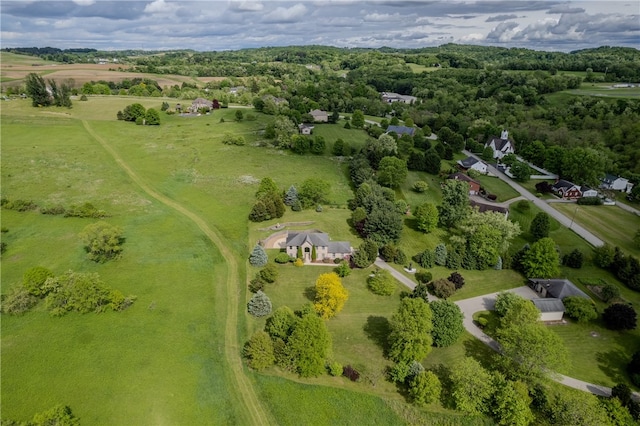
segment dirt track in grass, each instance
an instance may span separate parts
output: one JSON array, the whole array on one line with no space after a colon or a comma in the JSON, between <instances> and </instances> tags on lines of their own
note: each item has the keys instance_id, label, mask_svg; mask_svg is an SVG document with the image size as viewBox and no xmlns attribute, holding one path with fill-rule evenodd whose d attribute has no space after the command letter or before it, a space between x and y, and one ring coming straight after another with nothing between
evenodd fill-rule
<instances>
[{"instance_id":1,"label":"dirt track in grass","mask_svg":"<svg viewBox=\"0 0 640 426\"><path fill-rule=\"evenodd\" d=\"M187 209L177 202L159 193L149 186L137 175L111 146L91 128L88 122L83 120L83 126L92 138L96 140L113 158L118 165L124 170L134 183L150 196L169 207L177 211L196 224L199 228L221 252L227 267L227 276L223 292L227 302L225 325L225 358L232 372L237 390L240 394L240 398L246 408L245 412L249 415L251 424L262 425L270 424L269 414L260 401L248 377L244 374L238 341L237 331L238 321L238 293L235 289L238 278L238 264L233 254L224 242L218 230L214 227L207 224L203 219Z\"/></svg>"}]
</instances>

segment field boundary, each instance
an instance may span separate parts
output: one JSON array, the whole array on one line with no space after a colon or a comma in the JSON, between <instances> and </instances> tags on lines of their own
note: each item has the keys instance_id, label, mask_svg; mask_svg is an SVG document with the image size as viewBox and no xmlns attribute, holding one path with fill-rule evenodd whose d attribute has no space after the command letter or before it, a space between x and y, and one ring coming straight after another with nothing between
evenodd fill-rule
<instances>
[{"instance_id":1,"label":"field boundary","mask_svg":"<svg viewBox=\"0 0 640 426\"><path fill-rule=\"evenodd\" d=\"M126 172L130 179L146 193L158 201L182 214L196 224L199 228L219 250L225 261L228 270L225 288L226 292L227 308L224 333L225 357L230 367L242 400L251 419L251 424L265 425L269 424L269 414L260 401L248 377L244 374L242 361L239 355L238 334L237 336L239 292L235 290L238 279L238 264L230 249L224 244L219 232L215 227L210 227L203 219L173 200L159 193L146 184L107 142L94 131L86 120L82 120L82 124L91 137L95 139L113 158L120 167Z\"/></svg>"}]
</instances>

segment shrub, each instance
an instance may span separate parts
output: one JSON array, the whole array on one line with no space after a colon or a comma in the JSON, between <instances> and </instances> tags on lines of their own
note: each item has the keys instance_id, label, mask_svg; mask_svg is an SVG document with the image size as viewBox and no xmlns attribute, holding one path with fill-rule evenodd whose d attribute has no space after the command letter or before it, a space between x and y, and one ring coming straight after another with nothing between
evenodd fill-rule
<instances>
[{"instance_id":1,"label":"shrub","mask_svg":"<svg viewBox=\"0 0 640 426\"><path fill-rule=\"evenodd\" d=\"M321 205L317 205L315 210L317 211L315 212L321 212L323 211L323 207Z\"/></svg>"},{"instance_id":2,"label":"shrub","mask_svg":"<svg viewBox=\"0 0 640 426\"><path fill-rule=\"evenodd\" d=\"M262 317L270 314L272 309L272 304L268 296L259 289L251 298L247 305L248 311L250 314L256 317Z\"/></svg>"},{"instance_id":3,"label":"shrub","mask_svg":"<svg viewBox=\"0 0 640 426\"><path fill-rule=\"evenodd\" d=\"M434 263L437 265L441 266L445 266L446 265L447 255L447 249L445 245L441 243L436 246L434 254Z\"/></svg>"},{"instance_id":4,"label":"shrub","mask_svg":"<svg viewBox=\"0 0 640 426\"><path fill-rule=\"evenodd\" d=\"M261 267L266 265L268 261L268 257L263 247L258 244L256 244L253 249L249 257L249 261L252 266Z\"/></svg>"},{"instance_id":5,"label":"shrub","mask_svg":"<svg viewBox=\"0 0 640 426\"><path fill-rule=\"evenodd\" d=\"M243 146L246 142L243 136L241 135L233 135L233 134L229 132L225 132L222 141L223 144L230 145Z\"/></svg>"},{"instance_id":6,"label":"shrub","mask_svg":"<svg viewBox=\"0 0 640 426\"><path fill-rule=\"evenodd\" d=\"M597 197L583 197L578 199L577 202L578 205L602 205L604 201L600 198L596 196Z\"/></svg>"},{"instance_id":7,"label":"shrub","mask_svg":"<svg viewBox=\"0 0 640 426\"><path fill-rule=\"evenodd\" d=\"M606 283L605 285L601 287L600 291L600 295L602 299L606 302L609 302L616 298L620 297L620 289L615 285L610 283Z\"/></svg>"},{"instance_id":8,"label":"shrub","mask_svg":"<svg viewBox=\"0 0 640 426\"><path fill-rule=\"evenodd\" d=\"M412 188L415 192L422 193L428 190L429 186L425 181L423 181L419 180L421 181L417 181L413 184Z\"/></svg>"},{"instance_id":9,"label":"shrub","mask_svg":"<svg viewBox=\"0 0 640 426\"><path fill-rule=\"evenodd\" d=\"M455 289L457 290L463 287L465 283L465 281L463 277L458 271L451 273L449 277L447 279L455 285Z\"/></svg>"},{"instance_id":10,"label":"shrub","mask_svg":"<svg viewBox=\"0 0 640 426\"><path fill-rule=\"evenodd\" d=\"M274 349L273 343L269 335L264 331L259 330L254 333L249 341L244 345L243 354L247 361L249 367L259 371L264 369L274 364L275 360Z\"/></svg>"},{"instance_id":11,"label":"shrub","mask_svg":"<svg viewBox=\"0 0 640 426\"><path fill-rule=\"evenodd\" d=\"M603 245L595 248L594 251L594 262L598 266L602 268L608 268L612 263L614 259L615 253L614 249L608 244Z\"/></svg>"},{"instance_id":12,"label":"shrub","mask_svg":"<svg viewBox=\"0 0 640 426\"><path fill-rule=\"evenodd\" d=\"M354 382L358 381L360 377L360 373L354 368L350 365L348 365L343 367L342 375L347 378Z\"/></svg>"},{"instance_id":13,"label":"shrub","mask_svg":"<svg viewBox=\"0 0 640 426\"><path fill-rule=\"evenodd\" d=\"M571 296L563 299L563 302L565 306L567 315L581 323L590 321L597 318L598 314L594 303L589 299L578 296Z\"/></svg>"},{"instance_id":14,"label":"shrub","mask_svg":"<svg viewBox=\"0 0 640 426\"><path fill-rule=\"evenodd\" d=\"M55 276L52 272L46 268L38 266L28 269L23 275L23 287L27 290L29 294L40 297L41 296L46 296L44 285L47 279Z\"/></svg>"},{"instance_id":15,"label":"shrub","mask_svg":"<svg viewBox=\"0 0 640 426\"><path fill-rule=\"evenodd\" d=\"M414 403L419 406L423 406L439 400L442 389L442 386L438 377L432 371L422 371L412 379L409 385L409 394Z\"/></svg>"},{"instance_id":16,"label":"shrub","mask_svg":"<svg viewBox=\"0 0 640 426\"><path fill-rule=\"evenodd\" d=\"M530 202L526 200L521 200L517 202L515 206L517 210L523 213L524 213L530 210Z\"/></svg>"},{"instance_id":17,"label":"shrub","mask_svg":"<svg viewBox=\"0 0 640 426\"><path fill-rule=\"evenodd\" d=\"M80 205L71 205L64 214L64 217L70 217L93 218L103 218L107 216L106 212L102 210L97 209L94 205L89 202L85 202L84 204Z\"/></svg>"},{"instance_id":18,"label":"shrub","mask_svg":"<svg viewBox=\"0 0 640 426\"><path fill-rule=\"evenodd\" d=\"M422 252L417 254L414 258L414 259L421 267L426 268L432 268L434 264L434 254L431 250L426 250Z\"/></svg>"},{"instance_id":19,"label":"shrub","mask_svg":"<svg viewBox=\"0 0 640 426\"><path fill-rule=\"evenodd\" d=\"M389 262L393 262L397 254L398 249L397 248L394 244L390 243L385 245L380 249L380 255L385 261Z\"/></svg>"},{"instance_id":20,"label":"shrub","mask_svg":"<svg viewBox=\"0 0 640 426\"><path fill-rule=\"evenodd\" d=\"M426 284L432 281L432 273L428 271L418 271L420 272L416 272L414 276L415 276L416 280L420 283Z\"/></svg>"},{"instance_id":21,"label":"shrub","mask_svg":"<svg viewBox=\"0 0 640 426\"><path fill-rule=\"evenodd\" d=\"M298 267L302 267L304 264L303 260L301 258L297 258L294 262L294 266Z\"/></svg>"},{"instance_id":22,"label":"shrub","mask_svg":"<svg viewBox=\"0 0 640 426\"><path fill-rule=\"evenodd\" d=\"M20 315L28 311L38 303L38 298L29 293L29 292L24 286L15 286L12 290L2 301L1 309L3 313L14 315Z\"/></svg>"},{"instance_id":23,"label":"shrub","mask_svg":"<svg viewBox=\"0 0 640 426\"><path fill-rule=\"evenodd\" d=\"M345 277L347 276L351 273L351 269L348 263L342 260L338 266L334 268L334 272L340 277Z\"/></svg>"},{"instance_id":24,"label":"shrub","mask_svg":"<svg viewBox=\"0 0 640 426\"><path fill-rule=\"evenodd\" d=\"M613 330L631 330L636 328L637 324L637 315L632 306L620 303L615 303L606 308L603 313L602 317L607 327Z\"/></svg>"},{"instance_id":25,"label":"shrub","mask_svg":"<svg viewBox=\"0 0 640 426\"><path fill-rule=\"evenodd\" d=\"M377 269L367 280L367 288L375 294L384 296L388 296L394 293L396 287L395 280L388 271L381 269Z\"/></svg>"},{"instance_id":26,"label":"shrub","mask_svg":"<svg viewBox=\"0 0 640 426\"><path fill-rule=\"evenodd\" d=\"M578 249L574 249L574 250L564 256L563 256L562 260L563 264L567 266L575 269L579 269L582 267L584 260L584 256L582 252Z\"/></svg>"},{"instance_id":27,"label":"shrub","mask_svg":"<svg viewBox=\"0 0 640 426\"><path fill-rule=\"evenodd\" d=\"M259 291L263 290L265 286L265 283L258 274L250 281L249 285L249 289L252 293L256 293Z\"/></svg>"},{"instance_id":28,"label":"shrub","mask_svg":"<svg viewBox=\"0 0 640 426\"><path fill-rule=\"evenodd\" d=\"M407 257L403 250L399 249L398 250L394 259L394 263L398 264L399 265L404 265L406 262L407 261Z\"/></svg>"},{"instance_id":29,"label":"shrub","mask_svg":"<svg viewBox=\"0 0 640 426\"><path fill-rule=\"evenodd\" d=\"M96 262L103 263L109 260L115 259L120 256L122 249L121 245L124 240L121 228L111 225L104 221L100 221L86 226L80 235L85 245L86 250L90 259Z\"/></svg>"},{"instance_id":30,"label":"shrub","mask_svg":"<svg viewBox=\"0 0 640 426\"><path fill-rule=\"evenodd\" d=\"M327 368L330 375L335 377L340 376L343 372L343 366L339 363L335 361L332 362L327 365Z\"/></svg>"},{"instance_id":31,"label":"shrub","mask_svg":"<svg viewBox=\"0 0 640 426\"><path fill-rule=\"evenodd\" d=\"M619 399L622 405L626 407L632 400L632 392L630 388L625 384L620 383L614 386L612 389L611 397Z\"/></svg>"},{"instance_id":32,"label":"shrub","mask_svg":"<svg viewBox=\"0 0 640 426\"><path fill-rule=\"evenodd\" d=\"M65 208L61 205L56 205L54 206L45 208L41 208L40 211L42 214L49 215L58 215L65 214L66 212Z\"/></svg>"},{"instance_id":33,"label":"shrub","mask_svg":"<svg viewBox=\"0 0 640 426\"><path fill-rule=\"evenodd\" d=\"M261 279L265 281L267 283L273 283L277 280L278 276L278 271L274 263L268 263L259 273Z\"/></svg>"},{"instance_id":34,"label":"shrub","mask_svg":"<svg viewBox=\"0 0 640 426\"><path fill-rule=\"evenodd\" d=\"M289 263L292 259L291 258L287 253L283 252L282 252L278 254L274 259L275 262L281 264Z\"/></svg>"},{"instance_id":35,"label":"shrub","mask_svg":"<svg viewBox=\"0 0 640 426\"><path fill-rule=\"evenodd\" d=\"M29 211L34 210L38 207L33 201L29 200L22 200L20 199L11 201L4 199L3 207L9 210L13 210L21 212Z\"/></svg>"},{"instance_id":36,"label":"shrub","mask_svg":"<svg viewBox=\"0 0 640 426\"><path fill-rule=\"evenodd\" d=\"M446 279L439 279L434 281L430 285L430 290L435 296L439 298L446 299L455 293L455 285Z\"/></svg>"}]
</instances>

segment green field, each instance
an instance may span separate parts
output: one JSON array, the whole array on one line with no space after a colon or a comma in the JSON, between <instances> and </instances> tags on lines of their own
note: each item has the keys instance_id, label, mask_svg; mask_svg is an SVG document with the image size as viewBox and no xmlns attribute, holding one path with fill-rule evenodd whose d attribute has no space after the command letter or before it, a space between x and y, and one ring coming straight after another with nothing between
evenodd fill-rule
<instances>
[{"instance_id":1,"label":"green field","mask_svg":"<svg viewBox=\"0 0 640 426\"><path fill-rule=\"evenodd\" d=\"M562 212L569 217L573 217L576 222L588 229L604 241L613 246L617 246L621 248L625 251L635 256L640 256L640 248L633 242L633 237L638 229L640 229L640 217L624 210L616 206L576 206L575 204L553 203L553 207Z\"/></svg>"},{"instance_id":2,"label":"green field","mask_svg":"<svg viewBox=\"0 0 640 426\"><path fill-rule=\"evenodd\" d=\"M496 177L490 176L486 176L482 175L477 179L481 184L481 186L489 193L497 196L496 202L504 202L520 195L516 190L502 180Z\"/></svg>"}]
</instances>

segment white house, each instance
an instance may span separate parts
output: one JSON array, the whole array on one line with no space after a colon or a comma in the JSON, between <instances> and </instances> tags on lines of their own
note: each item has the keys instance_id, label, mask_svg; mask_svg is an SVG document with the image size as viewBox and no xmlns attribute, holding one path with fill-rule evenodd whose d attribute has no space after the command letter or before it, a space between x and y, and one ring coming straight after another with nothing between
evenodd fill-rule
<instances>
[{"instance_id":1,"label":"white house","mask_svg":"<svg viewBox=\"0 0 640 426\"><path fill-rule=\"evenodd\" d=\"M458 160L457 164L466 170L472 169L477 171L483 174L487 174L488 169L487 168L487 164L472 157L468 157L463 160Z\"/></svg>"},{"instance_id":2,"label":"white house","mask_svg":"<svg viewBox=\"0 0 640 426\"><path fill-rule=\"evenodd\" d=\"M582 197L596 197L599 195L598 194L597 190L591 188L586 186L581 186L580 191L581 189L582 195Z\"/></svg>"},{"instance_id":3,"label":"white house","mask_svg":"<svg viewBox=\"0 0 640 426\"><path fill-rule=\"evenodd\" d=\"M299 132L304 135L311 135L314 128L314 126L308 124L302 123L298 125L299 129Z\"/></svg>"},{"instance_id":4,"label":"white house","mask_svg":"<svg viewBox=\"0 0 640 426\"><path fill-rule=\"evenodd\" d=\"M417 97L412 96L408 95L402 95L397 93L389 92L382 92L381 95L383 102L390 103L399 102L408 104L412 104L417 101Z\"/></svg>"},{"instance_id":5,"label":"white house","mask_svg":"<svg viewBox=\"0 0 640 426\"><path fill-rule=\"evenodd\" d=\"M563 315L565 311L565 307L561 299L553 298L543 299L532 299L532 301L535 306L541 313L540 320L544 322L556 321L560 321L563 319Z\"/></svg>"},{"instance_id":6,"label":"white house","mask_svg":"<svg viewBox=\"0 0 640 426\"><path fill-rule=\"evenodd\" d=\"M350 257L352 250L350 243L343 241L330 241L328 234L319 232L288 232L285 244L287 253L290 257L295 258L302 256L303 261L308 262L314 261L313 256L315 250L315 261L320 262L326 259L330 260L337 259L347 259Z\"/></svg>"},{"instance_id":7,"label":"white house","mask_svg":"<svg viewBox=\"0 0 640 426\"><path fill-rule=\"evenodd\" d=\"M620 177L613 175L607 174L602 180L601 188L611 190L624 191L622 192L630 193L633 187L633 183L629 183L628 179Z\"/></svg>"},{"instance_id":8,"label":"white house","mask_svg":"<svg viewBox=\"0 0 640 426\"><path fill-rule=\"evenodd\" d=\"M507 130L503 130L501 134L500 138L495 136L490 139L485 145L485 147L490 147L493 151L493 158L502 159L505 155L515 153L515 144L513 140L509 139L508 132Z\"/></svg>"}]
</instances>

